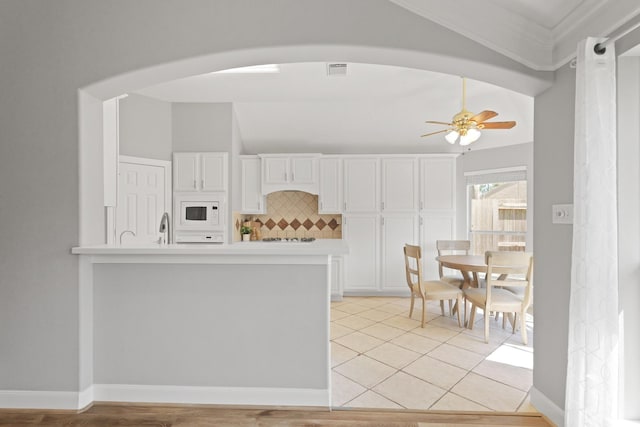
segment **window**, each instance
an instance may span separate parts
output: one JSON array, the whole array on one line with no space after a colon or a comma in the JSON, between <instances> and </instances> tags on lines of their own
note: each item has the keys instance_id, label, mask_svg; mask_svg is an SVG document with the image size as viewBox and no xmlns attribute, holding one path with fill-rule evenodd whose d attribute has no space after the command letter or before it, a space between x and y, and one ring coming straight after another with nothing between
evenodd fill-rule
<instances>
[{"instance_id":1,"label":"window","mask_svg":"<svg viewBox=\"0 0 640 427\"><path fill-rule=\"evenodd\" d=\"M469 197L468 212L469 239L471 240L471 253L482 254L487 250L498 251L525 251L526 247L527 219L527 191L526 170L509 170L509 171L486 173L474 173L466 176L467 188Z\"/></svg>"}]
</instances>

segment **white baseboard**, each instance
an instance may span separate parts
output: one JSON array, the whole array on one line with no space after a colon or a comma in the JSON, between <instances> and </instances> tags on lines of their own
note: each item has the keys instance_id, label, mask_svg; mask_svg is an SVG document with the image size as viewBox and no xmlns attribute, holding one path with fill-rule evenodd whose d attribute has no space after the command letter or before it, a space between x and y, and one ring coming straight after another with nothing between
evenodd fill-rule
<instances>
[{"instance_id":1,"label":"white baseboard","mask_svg":"<svg viewBox=\"0 0 640 427\"><path fill-rule=\"evenodd\" d=\"M93 389L94 401L104 401L156 403L210 404L233 405L299 406L311 406L330 407L330 393L328 389L261 388L245 387L204 387L182 386L158 386L107 384L94 384Z\"/></svg>"},{"instance_id":2,"label":"white baseboard","mask_svg":"<svg viewBox=\"0 0 640 427\"><path fill-rule=\"evenodd\" d=\"M410 293L407 287L407 290L403 289L399 290L390 290L376 291L366 290L360 291L356 290L346 291L343 292L343 296L378 296L385 297L383 296L394 297L410 297Z\"/></svg>"},{"instance_id":3,"label":"white baseboard","mask_svg":"<svg viewBox=\"0 0 640 427\"><path fill-rule=\"evenodd\" d=\"M64 410L77 410L85 407L87 404L80 406L80 393L76 392L46 391L0 390L0 408L7 409L41 409Z\"/></svg>"},{"instance_id":4,"label":"white baseboard","mask_svg":"<svg viewBox=\"0 0 640 427\"><path fill-rule=\"evenodd\" d=\"M78 410L86 407L95 401L102 401L144 403L205 404L235 405L278 406L297 406L330 407L330 393L328 389L261 388L239 387L207 387L128 385L112 384L96 384L81 392L10 391L0 391L0 408L7 409L37 409Z\"/></svg>"},{"instance_id":5,"label":"white baseboard","mask_svg":"<svg viewBox=\"0 0 640 427\"><path fill-rule=\"evenodd\" d=\"M532 387L530 391L530 401L532 405L558 427L564 427L564 410L559 407L546 396L534 387Z\"/></svg>"}]
</instances>

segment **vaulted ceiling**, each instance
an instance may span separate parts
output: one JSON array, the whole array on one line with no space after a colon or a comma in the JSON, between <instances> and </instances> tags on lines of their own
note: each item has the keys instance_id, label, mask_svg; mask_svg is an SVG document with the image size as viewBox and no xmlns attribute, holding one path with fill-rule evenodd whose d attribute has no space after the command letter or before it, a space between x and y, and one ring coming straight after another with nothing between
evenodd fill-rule
<instances>
[{"instance_id":1,"label":"vaulted ceiling","mask_svg":"<svg viewBox=\"0 0 640 427\"><path fill-rule=\"evenodd\" d=\"M140 90L138 94L170 102L232 102L246 152L321 152L325 153L386 152L462 152L463 148L446 144L442 134L422 139L419 135L442 129L436 125L426 124L425 120L449 121L461 108L461 78L456 76L420 70L368 64L348 64L347 76L328 77L326 63L302 63L298 64L280 64L280 72L268 74L224 74L212 73L169 82ZM555 70L573 58L578 41L588 36L606 36L640 12L640 0L455 0L455 8L451 0L389 0L397 5L473 40L535 70ZM533 142L533 98L483 82L468 80L467 108L476 113L489 108L500 114L494 121L515 120L519 124L511 130L484 131L482 137L471 146L473 150Z\"/></svg>"}]
</instances>

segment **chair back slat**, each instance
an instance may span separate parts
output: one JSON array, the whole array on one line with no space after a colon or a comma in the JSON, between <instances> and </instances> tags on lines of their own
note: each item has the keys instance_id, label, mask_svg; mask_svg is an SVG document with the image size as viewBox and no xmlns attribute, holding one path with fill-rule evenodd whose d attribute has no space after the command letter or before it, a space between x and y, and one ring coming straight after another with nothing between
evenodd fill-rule
<instances>
[{"instance_id":1,"label":"chair back slat","mask_svg":"<svg viewBox=\"0 0 640 427\"><path fill-rule=\"evenodd\" d=\"M470 250L471 244L470 240L436 240L436 247L438 256L447 255L452 255L461 254L468 255ZM439 276L441 279L444 275L444 272L442 264L438 262Z\"/></svg>"},{"instance_id":2,"label":"chair back slat","mask_svg":"<svg viewBox=\"0 0 640 427\"><path fill-rule=\"evenodd\" d=\"M405 244L404 249L405 265L406 277L407 283L412 293L418 293L424 297L424 292L421 285L423 280L422 275L421 248L413 245Z\"/></svg>"}]
</instances>

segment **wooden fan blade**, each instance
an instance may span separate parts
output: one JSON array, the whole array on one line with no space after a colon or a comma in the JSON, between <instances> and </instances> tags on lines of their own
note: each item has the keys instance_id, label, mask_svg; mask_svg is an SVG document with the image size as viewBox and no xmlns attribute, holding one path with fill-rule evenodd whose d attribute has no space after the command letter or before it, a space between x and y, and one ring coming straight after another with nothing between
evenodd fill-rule
<instances>
[{"instance_id":1,"label":"wooden fan blade","mask_svg":"<svg viewBox=\"0 0 640 427\"><path fill-rule=\"evenodd\" d=\"M451 126L453 125L451 123L436 121L425 121L425 123L435 124L439 124Z\"/></svg>"},{"instance_id":2,"label":"wooden fan blade","mask_svg":"<svg viewBox=\"0 0 640 427\"><path fill-rule=\"evenodd\" d=\"M508 129L512 128L516 125L516 121L506 121L504 122L489 122L481 123L478 127L482 129Z\"/></svg>"},{"instance_id":3,"label":"wooden fan blade","mask_svg":"<svg viewBox=\"0 0 640 427\"><path fill-rule=\"evenodd\" d=\"M448 130L449 129L445 129L440 131L439 131L426 134L422 135L421 136L421 137L425 137L441 133L447 132Z\"/></svg>"},{"instance_id":4,"label":"wooden fan blade","mask_svg":"<svg viewBox=\"0 0 640 427\"><path fill-rule=\"evenodd\" d=\"M475 121L476 123L480 123L490 119L497 116L499 114L497 113L489 110L485 110L477 114L469 119L471 121Z\"/></svg>"}]
</instances>

